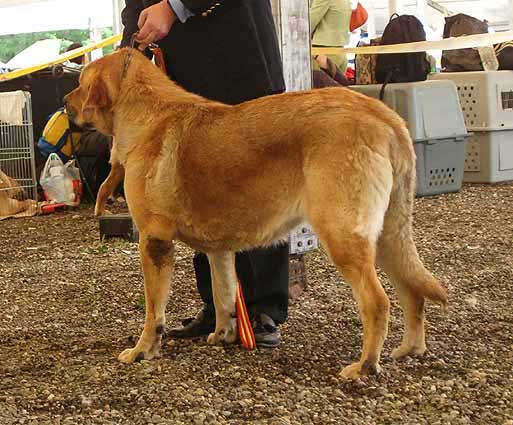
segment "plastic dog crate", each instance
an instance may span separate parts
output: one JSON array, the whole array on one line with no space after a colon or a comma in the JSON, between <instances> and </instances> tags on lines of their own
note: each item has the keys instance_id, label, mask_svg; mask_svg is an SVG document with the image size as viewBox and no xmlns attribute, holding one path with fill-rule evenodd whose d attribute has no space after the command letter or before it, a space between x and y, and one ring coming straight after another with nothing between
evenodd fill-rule
<instances>
[{"instance_id":1,"label":"plastic dog crate","mask_svg":"<svg viewBox=\"0 0 513 425\"><path fill-rule=\"evenodd\" d=\"M289 237L289 252L291 255L302 254L316 249L319 247L319 243L318 239L310 225L304 222L303 224L295 228L290 232Z\"/></svg>"},{"instance_id":2,"label":"plastic dog crate","mask_svg":"<svg viewBox=\"0 0 513 425\"><path fill-rule=\"evenodd\" d=\"M456 84L462 109L465 119L465 123L468 130L477 131L496 130L513 129L513 71L477 71L475 72L460 72L432 74L429 78L436 81L451 80Z\"/></svg>"},{"instance_id":3,"label":"plastic dog crate","mask_svg":"<svg viewBox=\"0 0 513 425\"><path fill-rule=\"evenodd\" d=\"M459 191L462 185L464 174L465 148L466 136L445 139L436 139L424 141L415 141L414 146L416 155L417 193L418 196L426 196Z\"/></svg>"},{"instance_id":4,"label":"plastic dog crate","mask_svg":"<svg viewBox=\"0 0 513 425\"><path fill-rule=\"evenodd\" d=\"M513 180L513 130L504 130L502 131L494 131L474 132L468 140L466 154L464 180L466 182L470 182L493 183Z\"/></svg>"},{"instance_id":5,"label":"plastic dog crate","mask_svg":"<svg viewBox=\"0 0 513 425\"><path fill-rule=\"evenodd\" d=\"M468 137L456 87L452 81L425 81L419 82L386 84L383 102L394 110L405 120L414 144L415 151L417 156L416 168L417 176L417 196L424 196L459 191L463 181L466 138ZM383 85L371 85L349 86L354 90L371 97L378 98Z\"/></svg>"}]
</instances>

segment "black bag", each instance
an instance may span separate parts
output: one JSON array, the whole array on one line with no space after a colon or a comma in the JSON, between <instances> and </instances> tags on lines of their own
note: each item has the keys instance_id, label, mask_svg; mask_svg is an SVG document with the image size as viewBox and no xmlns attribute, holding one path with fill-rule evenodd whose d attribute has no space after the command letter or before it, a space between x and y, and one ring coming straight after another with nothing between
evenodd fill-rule
<instances>
[{"instance_id":1,"label":"black bag","mask_svg":"<svg viewBox=\"0 0 513 425\"><path fill-rule=\"evenodd\" d=\"M454 72L477 71L482 71L483 69L481 58L477 49L467 48L468 49L444 50L442 53L441 64L443 72ZM468 35L480 34L488 32L488 24L485 22L465 14L459 14L445 18L443 38L447 38Z\"/></svg>"},{"instance_id":2,"label":"black bag","mask_svg":"<svg viewBox=\"0 0 513 425\"><path fill-rule=\"evenodd\" d=\"M383 84L380 95L380 99L383 99L384 89L387 83L392 82L404 82L425 81L430 70L430 66L425 52L418 52L416 53L384 54L378 55L376 66L376 81ZM426 35L422 24L419 19L412 15L400 15L394 14L385 28L381 40L381 45L389 45L413 42L426 41Z\"/></svg>"}]
</instances>

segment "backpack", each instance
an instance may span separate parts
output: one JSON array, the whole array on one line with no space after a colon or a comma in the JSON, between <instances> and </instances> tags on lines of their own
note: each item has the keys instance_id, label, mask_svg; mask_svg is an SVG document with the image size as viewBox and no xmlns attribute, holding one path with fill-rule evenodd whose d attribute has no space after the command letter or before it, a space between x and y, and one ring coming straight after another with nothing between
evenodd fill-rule
<instances>
[{"instance_id":1,"label":"backpack","mask_svg":"<svg viewBox=\"0 0 513 425\"><path fill-rule=\"evenodd\" d=\"M72 131L68 117L63 108L59 108L53 115L51 115L44 128L37 145L41 154L46 158L52 153L56 153L60 157L63 162L68 161L77 150L79 146L79 140L81 135L79 131Z\"/></svg>"},{"instance_id":2,"label":"backpack","mask_svg":"<svg viewBox=\"0 0 513 425\"><path fill-rule=\"evenodd\" d=\"M418 52L416 53L382 54L378 55L376 62L376 81L383 84L380 96L382 98L385 85L390 82L404 82L425 81L430 70L430 66L425 52ZM385 28L381 40L381 45L388 45L413 42L426 41L426 35L421 21L413 15L400 15L394 14Z\"/></svg>"},{"instance_id":3,"label":"backpack","mask_svg":"<svg viewBox=\"0 0 513 425\"><path fill-rule=\"evenodd\" d=\"M441 64L443 72L481 71L483 70L481 58L477 49L467 48L466 49L446 50L442 52ZM456 37L466 35L480 34L488 32L488 24L485 22L468 15L461 13L450 17L446 17L444 27L443 38Z\"/></svg>"}]
</instances>

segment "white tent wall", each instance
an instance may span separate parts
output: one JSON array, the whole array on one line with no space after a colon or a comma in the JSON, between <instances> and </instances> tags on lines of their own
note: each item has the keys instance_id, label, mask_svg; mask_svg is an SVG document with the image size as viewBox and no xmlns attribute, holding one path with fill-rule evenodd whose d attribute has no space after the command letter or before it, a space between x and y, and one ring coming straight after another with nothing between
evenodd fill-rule
<instances>
[{"instance_id":1,"label":"white tent wall","mask_svg":"<svg viewBox=\"0 0 513 425\"><path fill-rule=\"evenodd\" d=\"M74 29L89 29L111 27L113 23L112 4L103 0L90 0L86 1L66 0L0 0L0 35L4 35L48 31Z\"/></svg>"},{"instance_id":2,"label":"white tent wall","mask_svg":"<svg viewBox=\"0 0 513 425\"><path fill-rule=\"evenodd\" d=\"M513 0L361 0L366 7L372 9L375 30L378 34L382 32L392 13L396 12L404 14L412 14L417 16L435 32L440 33L444 22L444 15L460 13L465 13L480 19L486 19L493 30L498 31L513 29Z\"/></svg>"},{"instance_id":3,"label":"white tent wall","mask_svg":"<svg viewBox=\"0 0 513 425\"><path fill-rule=\"evenodd\" d=\"M125 6L125 1L123 0L112 0L113 20L113 30L114 34L120 34L123 28L121 20L121 12Z\"/></svg>"},{"instance_id":4,"label":"white tent wall","mask_svg":"<svg viewBox=\"0 0 513 425\"><path fill-rule=\"evenodd\" d=\"M508 14L509 18L509 29L512 30L513 30L513 0L509 0L509 10Z\"/></svg>"},{"instance_id":5,"label":"white tent wall","mask_svg":"<svg viewBox=\"0 0 513 425\"><path fill-rule=\"evenodd\" d=\"M92 30L96 28L112 27L116 33L121 31L120 13L124 6L124 0L9 0L0 0L0 35L14 34L30 32L83 28ZM361 0L369 11L370 19L367 26L370 34L381 33L388 20L391 13L396 10L402 13L407 13L419 16L434 32L439 33L443 27L444 15L441 11L446 11L450 13L466 13L481 19L486 19L495 31L513 29L513 0ZM306 2L309 0L293 0L299 2Z\"/></svg>"}]
</instances>

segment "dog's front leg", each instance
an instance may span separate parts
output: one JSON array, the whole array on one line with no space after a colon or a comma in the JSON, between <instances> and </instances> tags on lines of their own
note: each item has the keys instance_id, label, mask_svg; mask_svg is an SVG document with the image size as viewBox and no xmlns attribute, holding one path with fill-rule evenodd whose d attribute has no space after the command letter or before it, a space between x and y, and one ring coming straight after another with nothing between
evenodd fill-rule
<instances>
[{"instance_id":1,"label":"dog's front leg","mask_svg":"<svg viewBox=\"0 0 513 425\"><path fill-rule=\"evenodd\" d=\"M122 164L116 161L111 161L111 169L107 178L102 184L99 189L96 201L94 215L99 216L104 215L106 212L105 208L108 197L112 195L117 187L122 181L124 177L124 168Z\"/></svg>"},{"instance_id":2,"label":"dog's front leg","mask_svg":"<svg viewBox=\"0 0 513 425\"><path fill-rule=\"evenodd\" d=\"M221 342L233 343L237 337L237 322L235 316L235 306L236 298L237 278L235 270L235 256L233 252L218 252L208 254L212 280L212 288L216 317L216 325L214 333L210 334L207 340L209 344L215 344Z\"/></svg>"},{"instance_id":3,"label":"dog's front leg","mask_svg":"<svg viewBox=\"0 0 513 425\"><path fill-rule=\"evenodd\" d=\"M162 337L165 330L165 309L167 302L169 289L174 267L174 246L172 241L155 238L141 233L140 252L144 276L145 298L145 307L146 311L144 329L135 347L124 351L119 356L119 360L124 363L130 363L141 360L148 360L159 356Z\"/></svg>"}]
</instances>

